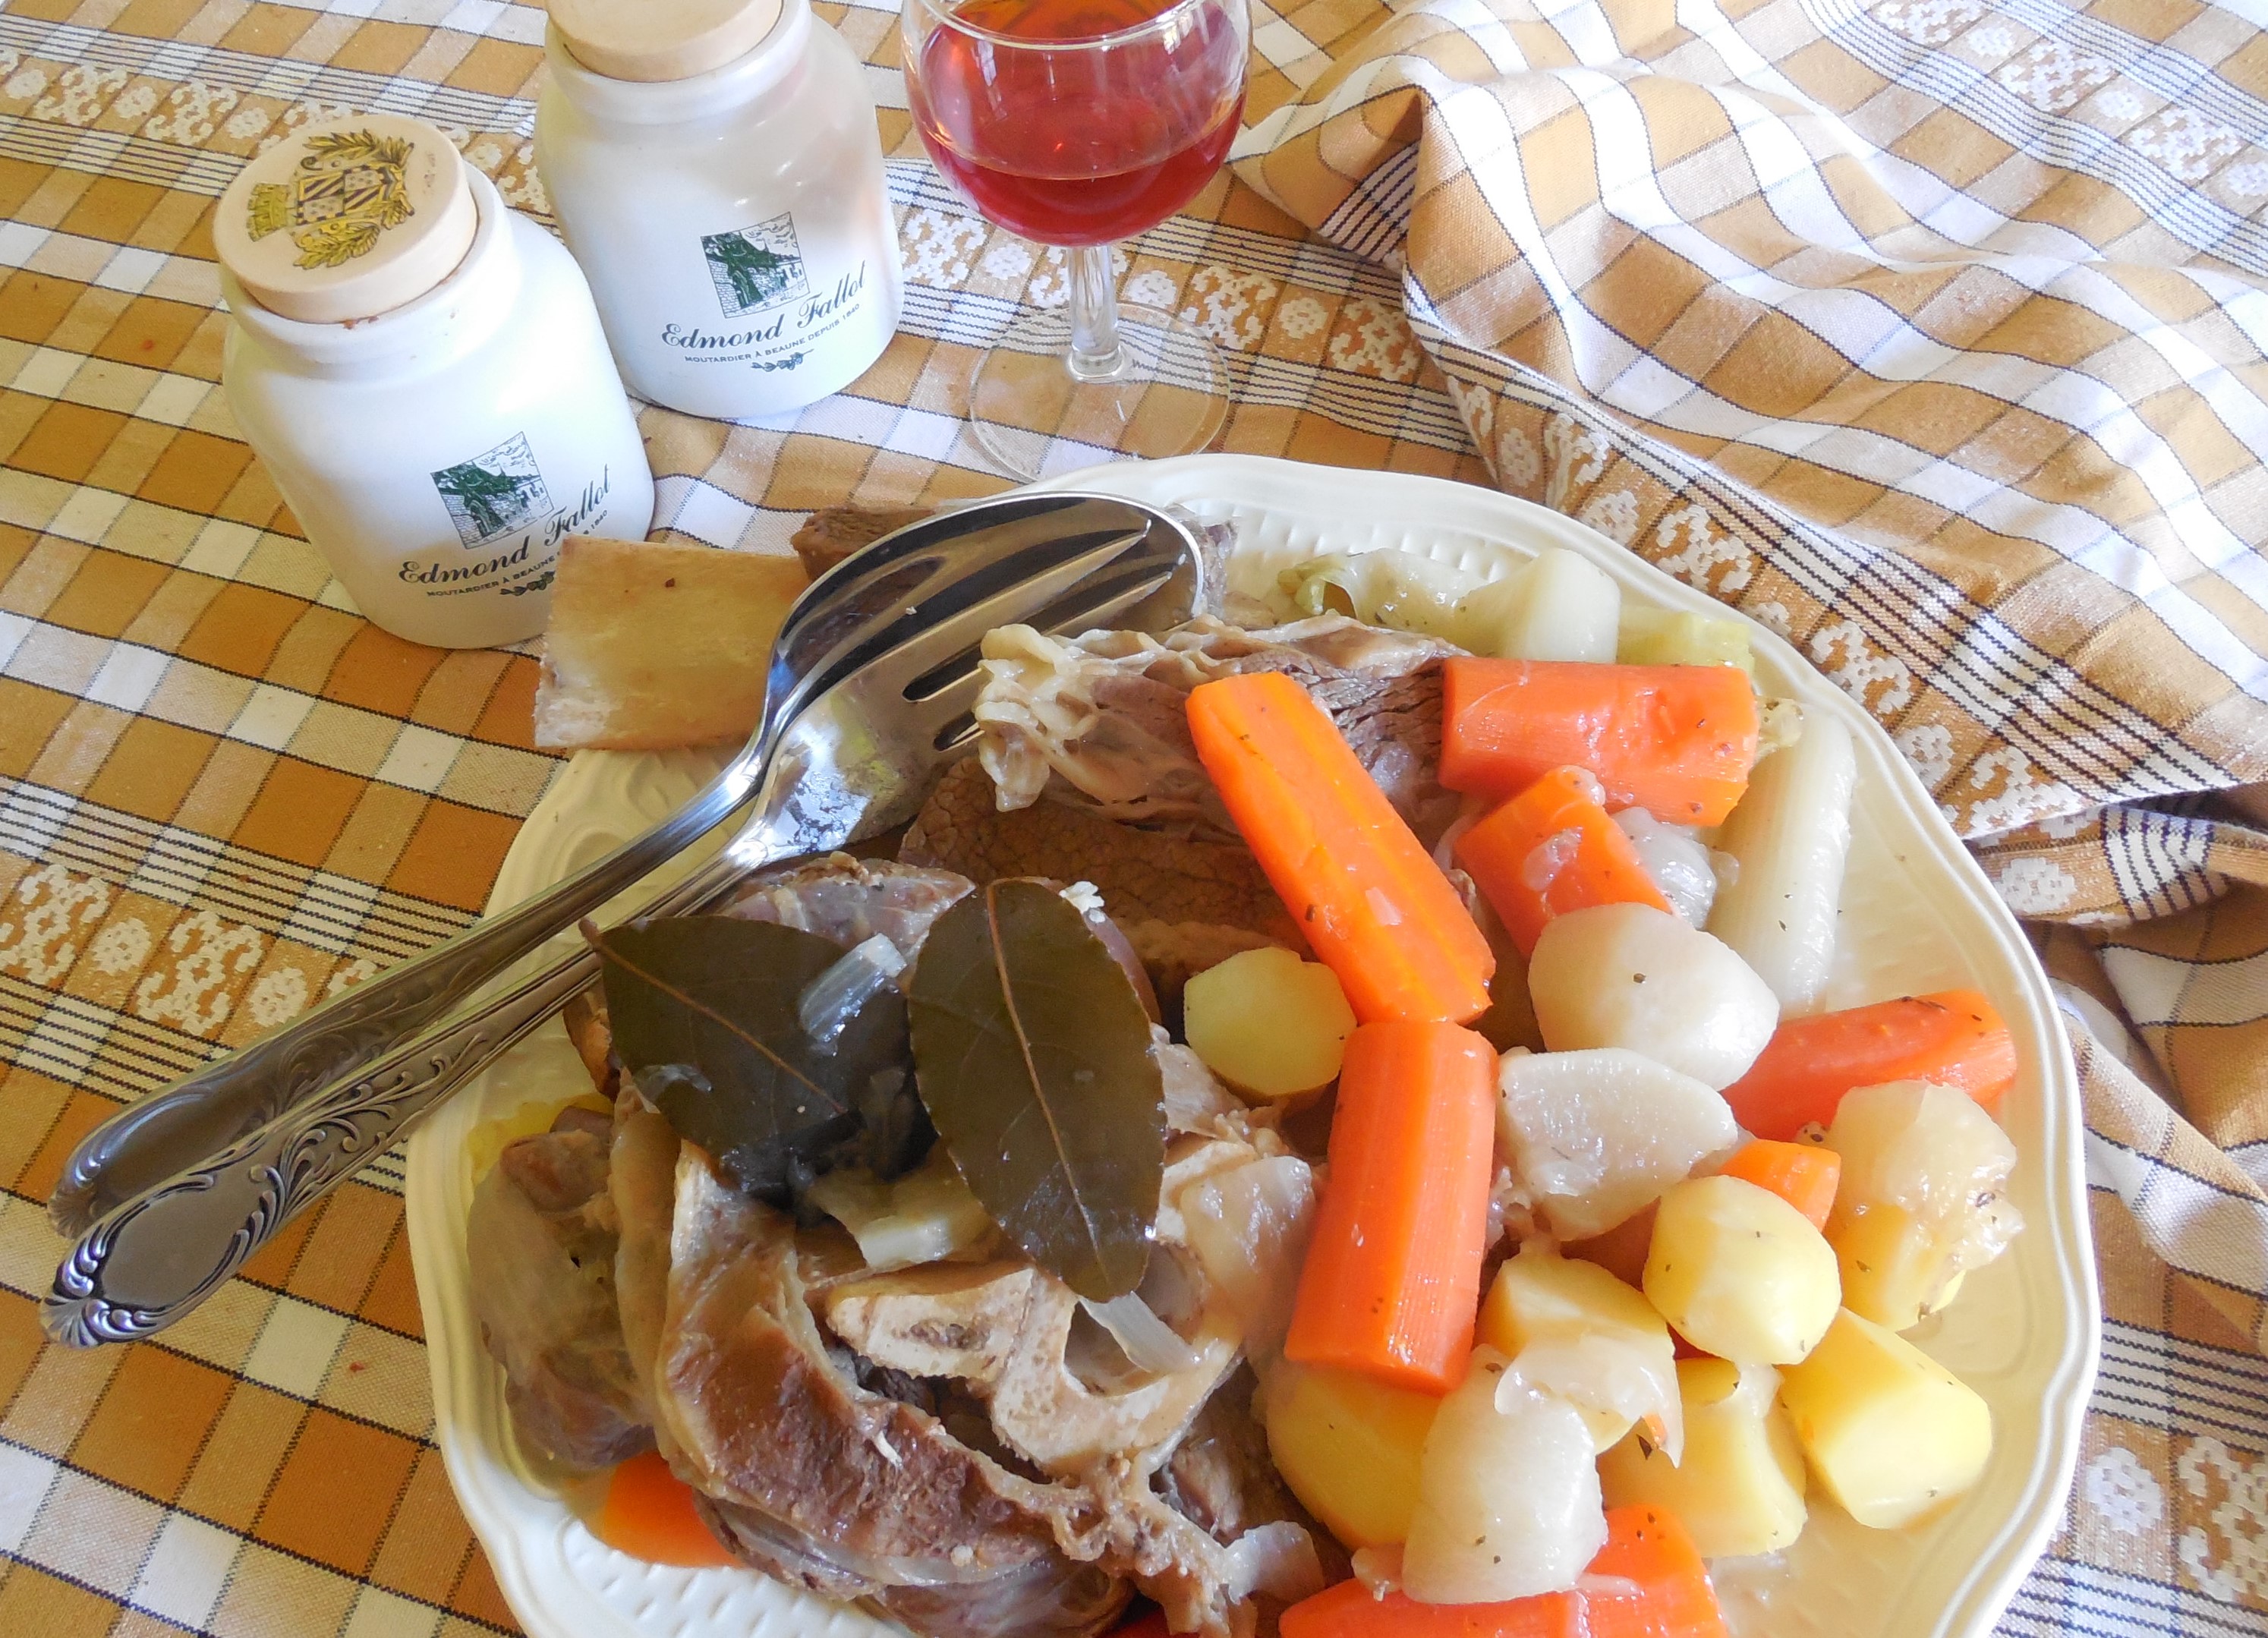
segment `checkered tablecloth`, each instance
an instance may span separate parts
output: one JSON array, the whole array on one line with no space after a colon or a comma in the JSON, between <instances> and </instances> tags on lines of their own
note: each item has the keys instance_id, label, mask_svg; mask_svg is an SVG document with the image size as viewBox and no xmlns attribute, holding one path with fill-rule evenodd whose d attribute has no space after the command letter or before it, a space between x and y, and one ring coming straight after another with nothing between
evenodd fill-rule
<instances>
[{"instance_id":1,"label":"checkered tablecloth","mask_svg":"<svg viewBox=\"0 0 2268 1638\"><path fill-rule=\"evenodd\" d=\"M2071 1008L2086 1078L2106 1324L2103 1368L2067 1522L2006 1620L2008 1633L2187 1634L2268 1630L2268 1366L2257 1354L2268 1265L2268 589L2264 589L2268 40L2246 16L2179 0L1314 0L1283 12L1254 0L1256 61L1239 172L1127 252L1126 292L1188 312L1230 350L1238 402L1227 448L1492 483L1562 508L1787 633L1884 720L2040 938ZM417 649L360 622L236 433L217 385L223 328L206 212L243 157L323 114L387 108L444 125L515 206L544 214L529 147L542 13L499 0L9 0L0 12L0 1634L429 1638L513 1626L441 1472L392 1160L303 1219L193 1318L150 1344L80 1354L42 1346L34 1310L59 1251L41 1209L63 1155L109 1110L468 922L555 764L529 747L530 654ZM792 418L738 426L644 413L667 536L772 552L812 507L957 496L999 488L958 429L959 390L974 350L1019 307L1062 302L1062 261L975 219L919 161L895 64L895 11L819 4L871 65L910 289L901 336L853 389Z\"/></svg>"}]
</instances>

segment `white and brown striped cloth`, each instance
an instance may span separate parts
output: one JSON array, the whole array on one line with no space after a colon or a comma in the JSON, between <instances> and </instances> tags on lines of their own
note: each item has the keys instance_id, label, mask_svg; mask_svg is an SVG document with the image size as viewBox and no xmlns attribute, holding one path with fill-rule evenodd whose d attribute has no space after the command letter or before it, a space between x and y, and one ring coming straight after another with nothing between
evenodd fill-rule
<instances>
[{"instance_id":1,"label":"white and brown striped cloth","mask_svg":"<svg viewBox=\"0 0 2268 1638\"><path fill-rule=\"evenodd\" d=\"M2102 1003L2086 1059L2097 1157L2155 1248L2257 1341L2268 1331L2268 43L2258 12L2173 1L1975 0L1433 0L1393 10L1263 111L1239 149L1244 177L1327 238L1398 264L1410 319L1502 487L1566 511L1789 637L1888 728L2020 915L2073 932L2047 940L2059 976Z\"/></svg>"},{"instance_id":2,"label":"white and brown striped cloth","mask_svg":"<svg viewBox=\"0 0 2268 1638\"><path fill-rule=\"evenodd\" d=\"M2136 1235L2256 1346L2268 1339L2268 13L2180 0L1427 0L1366 12L1366 27L1278 70L1238 150L1241 175L1322 235L1397 268L1409 318L1501 487L1570 513L1788 637L1888 728L2040 943L2064 992L2085 1078L2092 1174L2132 1214L2105 1243L2110 1380L2123 1380L2121 1323L2135 1319L2113 1247ZM2066 1580L2080 1629L2198 1631L2268 1602L2268 1465L2230 1457L2210 1415L2165 1472L2221 1526L2168 1531L2162 1493L2131 1449L2092 1436L2073 1524L2128 1535L2151 1591ZM2011 1615L2055 1625L2036 1583Z\"/></svg>"}]
</instances>

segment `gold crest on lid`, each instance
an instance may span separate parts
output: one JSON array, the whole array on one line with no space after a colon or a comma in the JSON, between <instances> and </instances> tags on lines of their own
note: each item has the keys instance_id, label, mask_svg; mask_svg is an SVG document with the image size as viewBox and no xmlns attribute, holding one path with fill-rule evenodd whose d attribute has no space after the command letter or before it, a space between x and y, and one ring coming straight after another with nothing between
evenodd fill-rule
<instances>
[{"instance_id":1,"label":"gold crest on lid","mask_svg":"<svg viewBox=\"0 0 2268 1638\"><path fill-rule=\"evenodd\" d=\"M612 78L642 82L683 80L720 68L751 51L770 33L781 15L781 0L549 0L549 17L572 56L592 72Z\"/></svg>"},{"instance_id":2,"label":"gold crest on lid","mask_svg":"<svg viewBox=\"0 0 2268 1638\"><path fill-rule=\"evenodd\" d=\"M217 256L253 299L283 317L302 321L338 323L372 317L416 299L446 279L463 259L477 225L476 208L456 148L435 128L402 116L374 114L320 120L297 129L246 165L217 205L213 232Z\"/></svg>"}]
</instances>

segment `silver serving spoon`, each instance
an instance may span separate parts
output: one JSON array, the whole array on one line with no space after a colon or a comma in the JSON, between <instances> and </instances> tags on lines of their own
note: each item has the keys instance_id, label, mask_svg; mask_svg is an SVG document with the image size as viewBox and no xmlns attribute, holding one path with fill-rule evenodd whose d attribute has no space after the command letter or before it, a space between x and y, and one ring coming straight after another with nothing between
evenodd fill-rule
<instances>
[{"instance_id":1,"label":"silver serving spoon","mask_svg":"<svg viewBox=\"0 0 2268 1638\"><path fill-rule=\"evenodd\" d=\"M1117 498L1049 494L980 504L886 536L813 583L791 613L777 645L762 719L742 753L682 811L578 875L118 1115L79 1146L50 1205L57 1222L85 1224L42 1314L49 1333L77 1344L129 1339L163 1327L210 1292L294 1214L391 1145L411 1122L591 980L597 964L588 951L538 973L429 1037L418 1034L485 981L725 818L754 790L763 800L725 854L640 913L681 913L710 900L748 868L875 833L910 815L937 769L973 742L978 642L987 630L1020 621L1064 632L1131 619L1157 629L1187 617L1201 592L1201 533L1192 522Z\"/></svg>"}]
</instances>

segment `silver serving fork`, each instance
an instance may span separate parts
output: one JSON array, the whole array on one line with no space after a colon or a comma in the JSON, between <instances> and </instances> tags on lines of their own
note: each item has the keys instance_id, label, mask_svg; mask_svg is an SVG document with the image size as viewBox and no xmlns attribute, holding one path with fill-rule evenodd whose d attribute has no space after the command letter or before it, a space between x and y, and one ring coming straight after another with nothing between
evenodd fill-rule
<instances>
[{"instance_id":1,"label":"silver serving fork","mask_svg":"<svg viewBox=\"0 0 2268 1638\"><path fill-rule=\"evenodd\" d=\"M82 1344L144 1336L188 1312L294 1214L390 1146L412 1122L592 980L597 959L587 950L537 973L428 1035L417 1034L501 970L711 828L754 791L762 800L726 852L639 913L683 913L707 903L752 867L876 833L911 815L938 768L973 742L978 641L992 627L1020 621L1063 632L1131 618L1157 628L1186 617L1198 596L1203 560L1197 526L1153 509L1109 498L1048 495L982 503L887 536L814 583L791 613L777 645L762 720L740 754L685 810L571 880L339 1000L366 1000L400 978L399 990L357 1009L333 1003L114 1118L79 1146L50 1205L58 1224L85 1224L47 1302L42 1323L58 1339Z\"/></svg>"}]
</instances>

